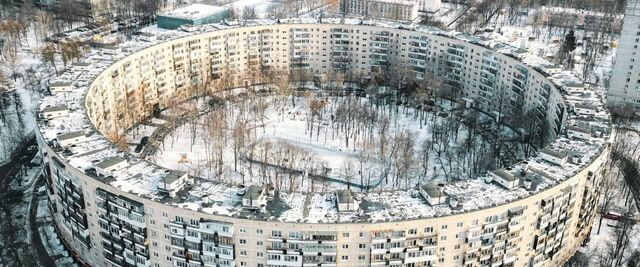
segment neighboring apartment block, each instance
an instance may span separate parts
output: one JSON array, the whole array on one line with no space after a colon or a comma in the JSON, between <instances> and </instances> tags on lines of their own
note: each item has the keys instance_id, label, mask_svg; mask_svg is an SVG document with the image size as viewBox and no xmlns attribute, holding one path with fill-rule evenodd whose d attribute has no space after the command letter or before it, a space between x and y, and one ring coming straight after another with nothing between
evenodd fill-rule
<instances>
[{"instance_id":1,"label":"neighboring apartment block","mask_svg":"<svg viewBox=\"0 0 640 267\"><path fill-rule=\"evenodd\" d=\"M413 1L418 3L419 8L419 12L426 12L431 13L438 12L441 8L442 4L442 0L413 0Z\"/></svg>"},{"instance_id":2,"label":"neighboring apartment block","mask_svg":"<svg viewBox=\"0 0 640 267\"><path fill-rule=\"evenodd\" d=\"M615 109L626 107L630 107L636 114L640 112L640 64L639 50L640 42L640 0L628 0L627 4L622 31L620 37L617 54L607 95L608 106Z\"/></svg>"},{"instance_id":3,"label":"neighboring apartment block","mask_svg":"<svg viewBox=\"0 0 640 267\"><path fill-rule=\"evenodd\" d=\"M410 0L341 0L341 11L346 14L365 17L363 18L396 20L403 21L414 21L418 19L419 4Z\"/></svg>"}]
</instances>

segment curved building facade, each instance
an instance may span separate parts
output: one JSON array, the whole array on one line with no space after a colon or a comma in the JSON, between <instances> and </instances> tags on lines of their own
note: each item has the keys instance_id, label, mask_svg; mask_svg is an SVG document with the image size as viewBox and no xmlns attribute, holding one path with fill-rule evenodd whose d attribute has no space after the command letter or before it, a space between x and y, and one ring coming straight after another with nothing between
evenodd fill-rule
<instances>
[{"instance_id":1,"label":"curved building facade","mask_svg":"<svg viewBox=\"0 0 640 267\"><path fill-rule=\"evenodd\" d=\"M505 266L558 266L568 259L588 236L596 210L602 166L608 154L609 120L599 95L580 85L568 74L517 49L498 42L401 25L366 24L358 20L257 22L243 27L214 25L194 33L161 33L115 47L106 47L63 75L60 81L51 84L50 93L40 105L38 140L43 157L50 208L59 234L76 257L89 266ZM252 207L254 200L267 199L272 192L255 185L245 193L253 195L249 202L238 194L240 188L190 176L154 165L116 148L126 131L156 111L210 90L253 84L258 73L266 70L295 71L323 80L335 72L377 73L391 67L403 67L417 82L430 75L445 77L447 88L457 91L460 100L508 124L525 115L533 118L527 131L541 141L539 155L479 178L472 178L440 186L437 197L429 186L414 190L418 196L405 192L354 193L290 193L283 199L291 208L290 212L275 212L267 206ZM376 203L376 209L367 208L366 203ZM300 208L296 202L312 203Z\"/></svg>"}]
</instances>

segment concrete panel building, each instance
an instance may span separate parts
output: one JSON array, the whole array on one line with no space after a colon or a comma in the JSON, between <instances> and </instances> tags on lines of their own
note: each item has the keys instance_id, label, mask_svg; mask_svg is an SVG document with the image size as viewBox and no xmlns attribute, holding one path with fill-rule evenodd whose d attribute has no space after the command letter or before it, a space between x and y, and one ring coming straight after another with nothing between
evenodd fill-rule
<instances>
[{"instance_id":1,"label":"concrete panel building","mask_svg":"<svg viewBox=\"0 0 640 267\"><path fill-rule=\"evenodd\" d=\"M437 12L441 9L442 5L442 1L440 0L417 0L417 1L419 8L419 12L423 12L432 13Z\"/></svg>"},{"instance_id":2,"label":"concrete panel building","mask_svg":"<svg viewBox=\"0 0 640 267\"><path fill-rule=\"evenodd\" d=\"M418 19L418 11L420 6L417 2L409 0L341 0L341 11L346 14L351 15L374 19L385 19L403 21L414 21Z\"/></svg>"},{"instance_id":3,"label":"concrete panel building","mask_svg":"<svg viewBox=\"0 0 640 267\"><path fill-rule=\"evenodd\" d=\"M586 121L571 109L577 102L603 105L595 94L572 94L571 99L565 99L564 92L573 93L572 89L562 85L567 73L556 76L545 73L543 67L524 64L508 46L490 46L466 35L447 36L409 25L380 24L357 20L324 19L320 21L256 21L243 28L223 26L204 28L196 34L176 33L182 35L163 41L142 42L122 57L91 57L86 61L98 61L99 71L73 71L67 76L76 86L72 92L44 97L41 108L63 104L83 107L63 116L38 121L37 141L40 147L50 211L59 234L76 259L90 266L407 266L561 266L580 246L588 236L596 214L602 168L608 153L609 115L601 108ZM112 142L155 110L192 97L190 88L223 80L230 86L244 86L253 84L256 69L303 70L320 79L334 71L379 72L396 64L410 66L411 79L420 80L429 75L445 76L447 87L454 88L475 108L509 123L526 113L533 119L529 131L542 140L541 147L551 146L572 155L562 164L554 164L537 155L500 170L500 177L509 177L505 184L481 177L425 188L406 191L341 193L293 192L287 205L292 206L300 199L334 204L326 209L282 215L263 202L274 194L270 190L225 184L174 172L117 149ZM569 135L565 125L582 125L588 123L603 125L601 130ZM376 210L365 209L363 203L379 203ZM102 168L108 176L96 174L96 167ZM433 203L429 203L421 194L427 195Z\"/></svg>"},{"instance_id":4,"label":"concrete panel building","mask_svg":"<svg viewBox=\"0 0 640 267\"><path fill-rule=\"evenodd\" d=\"M228 7L215 6L200 4L193 4L188 6L171 11L157 16L157 24L159 28L168 29L177 29L183 25L195 26L219 22L227 17L229 12Z\"/></svg>"},{"instance_id":5,"label":"concrete panel building","mask_svg":"<svg viewBox=\"0 0 640 267\"><path fill-rule=\"evenodd\" d=\"M623 25L613 70L607 95L607 103L610 108L618 109L628 107L637 114L640 112L640 67L637 66L640 59L639 53L640 37L640 1L636 0L628 0Z\"/></svg>"}]
</instances>

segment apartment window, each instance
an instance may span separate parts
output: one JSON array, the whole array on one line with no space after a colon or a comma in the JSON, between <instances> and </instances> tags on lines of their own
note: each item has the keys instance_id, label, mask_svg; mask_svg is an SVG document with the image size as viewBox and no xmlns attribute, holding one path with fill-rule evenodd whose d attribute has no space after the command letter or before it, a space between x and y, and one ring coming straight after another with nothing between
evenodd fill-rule
<instances>
[{"instance_id":1,"label":"apartment window","mask_svg":"<svg viewBox=\"0 0 640 267\"><path fill-rule=\"evenodd\" d=\"M433 227L426 227L424 230L425 233L433 233Z\"/></svg>"},{"instance_id":2,"label":"apartment window","mask_svg":"<svg viewBox=\"0 0 640 267\"><path fill-rule=\"evenodd\" d=\"M257 246L263 246L264 245L263 241L258 241L256 242Z\"/></svg>"},{"instance_id":3,"label":"apartment window","mask_svg":"<svg viewBox=\"0 0 640 267\"><path fill-rule=\"evenodd\" d=\"M167 218L168 216L166 212L162 212L162 218Z\"/></svg>"},{"instance_id":4,"label":"apartment window","mask_svg":"<svg viewBox=\"0 0 640 267\"><path fill-rule=\"evenodd\" d=\"M364 232L360 232L359 235L359 237L363 238L365 236Z\"/></svg>"},{"instance_id":5,"label":"apartment window","mask_svg":"<svg viewBox=\"0 0 640 267\"><path fill-rule=\"evenodd\" d=\"M276 230L272 231L272 236L275 237L282 237L282 235L281 231L277 231Z\"/></svg>"},{"instance_id":6,"label":"apartment window","mask_svg":"<svg viewBox=\"0 0 640 267\"><path fill-rule=\"evenodd\" d=\"M344 249L348 249L348 244L343 244L342 247Z\"/></svg>"},{"instance_id":7,"label":"apartment window","mask_svg":"<svg viewBox=\"0 0 640 267\"><path fill-rule=\"evenodd\" d=\"M441 228L442 230L446 230L448 227L448 225L442 225Z\"/></svg>"},{"instance_id":8,"label":"apartment window","mask_svg":"<svg viewBox=\"0 0 640 267\"><path fill-rule=\"evenodd\" d=\"M462 222L458 222L460 223L457 223L457 227L463 227L463 223Z\"/></svg>"},{"instance_id":9,"label":"apartment window","mask_svg":"<svg viewBox=\"0 0 640 267\"><path fill-rule=\"evenodd\" d=\"M342 254L341 259L344 261L348 260L348 255L343 255Z\"/></svg>"},{"instance_id":10,"label":"apartment window","mask_svg":"<svg viewBox=\"0 0 640 267\"><path fill-rule=\"evenodd\" d=\"M342 233L342 236L346 238L350 237L349 236L349 233Z\"/></svg>"},{"instance_id":11,"label":"apartment window","mask_svg":"<svg viewBox=\"0 0 640 267\"><path fill-rule=\"evenodd\" d=\"M240 244L246 244L246 239L241 239L239 240Z\"/></svg>"},{"instance_id":12,"label":"apartment window","mask_svg":"<svg viewBox=\"0 0 640 267\"><path fill-rule=\"evenodd\" d=\"M364 255L359 255L358 258L358 260L365 260L366 258L366 256Z\"/></svg>"},{"instance_id":13,"label":"apartment window","mask_svg":"<svg viewBox=\"0 0 640 267\"><path fill-rule=\"evenodd\" d=\"M366 244L359 244L359 248L361 249L365 249L366 248Z\"/></svg>"},{"instance_id":14,"label":"apartment window","mask_svg":"<svg viewBox=\"0 0 640 267\"><path fill-rule=\"evenodd\" d=\"M179 216L175 216L175 221L179 223L183 223L183 218Z\"/></svg>"},{"instance_id":15,"label":"apartment window","mask_svg":"<svg viewBox=\"0 0 640 267\"><path fill-rule=\"evenodd\" d=\"M444 241L448 238L445 236L441 236L440 239L440 241Z\"/></svg>"},{"instance_id":16,"label":"apartment window","mask_svg":"<svg viewBox=\"0 0 640 267\"><path fill-rule=\"evenodd\" d=\"M263 230L261 229L256 229L256 234L258 235L262 235L263 234Z\"/></svg>"},{"instance_id":17,"label":"apartment window","mask_svg":"<svg viewBox=\"0 0 640 267\"><path fill-rule=\"evenodd\" d=\"M187 231L187 235L191 237L198 237L198 233L194 231L188 230Z\"/></svg>"}]
</instances>

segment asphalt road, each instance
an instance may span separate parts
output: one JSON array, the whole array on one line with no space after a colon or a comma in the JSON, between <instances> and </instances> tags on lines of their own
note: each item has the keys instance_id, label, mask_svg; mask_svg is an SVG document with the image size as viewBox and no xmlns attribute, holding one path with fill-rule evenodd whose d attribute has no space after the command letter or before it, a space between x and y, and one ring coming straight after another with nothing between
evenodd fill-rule
<instances>
[{"instance_id":1,"label":"asphalt road","mask_svg":"<svg viewBox=\"0 0 640 267\"><path fill-rule=\"evenodd\" d=\"M26 220L30 219L31 214L21 214L14 209L17 207L24 204L23 197L33 197L37 190L34 189L32 194L26 195L22 192L18 192L10 190L10 185L16 178L21 176L22 172L36 154L37 150L34 136L20 145L14 152L9 162L0 167L0 243L2 247L0 250L0 265L9 266L56 266L48 255L41 242L36 243L34 247L19 234L24 232L23 225L28 225ZM31 235L38 235L36 240L39 241L39 235L37 229L31 228ZM29 236L30 240L34 240L34 236ZM30 198L29 202L35 201ZM33 211L27 213L35 212L35 207ZM33 202L31 206L33 209Z\"/></svg>"},{"instance_id":2,"label":"asphalt road","mask_svg":"<svg viewBox=\"0 0 640 267\"><path fill-rule=\"evenodd\" d=\"M35 184L31 198L30 205L28 220L28 225L30 229L31 236L29 237L35 251L40 266L49 267L54 267L56 266L55 262L48 254L44 246L39 233L38 229L40 226L36 220L37 213L38 209L38 203L41 194L37 193L37 189L44 185L44 179L40 176L35 182ZM44 193L45 197L46 199L46 193Z\"/></svg>"}]
</instances>

